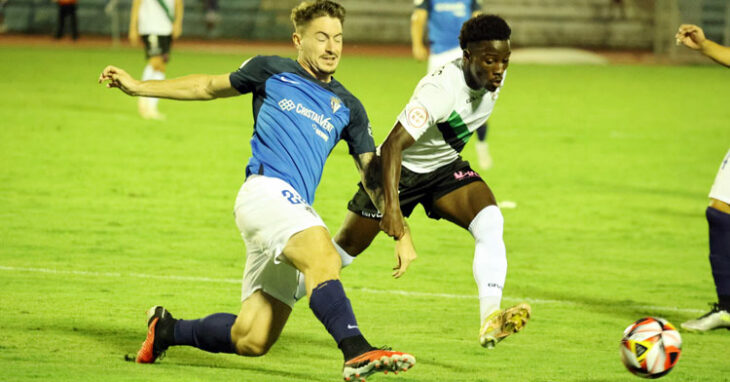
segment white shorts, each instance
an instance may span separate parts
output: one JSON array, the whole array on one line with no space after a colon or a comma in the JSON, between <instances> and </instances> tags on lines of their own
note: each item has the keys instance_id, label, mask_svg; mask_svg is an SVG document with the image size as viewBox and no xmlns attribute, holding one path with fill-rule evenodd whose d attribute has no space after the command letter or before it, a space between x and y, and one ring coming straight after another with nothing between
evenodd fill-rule
<instances>
[{"instance_id":1,"label":"white shorts","mask_svg":"<svg viewBox=\"0 0 730 382\"><path fill-rule=\"evenodd\" d=\"M302 274L281 254L289 239L295 234L311 227L320 226L327 227L319 216L288 183L277 178L255 175L251 175L243 184L237 196L234 212L236 223L246 245L247 256L243 279L241 301L247 300L256 290L261 290L291 307L297 302L295 295Z\"/></svg>"},{"instance_id":2,"label":"white shorts","mask_svg":"<svg viewBox=\"0 0 730 382\"><path fill-rule=\"evenodd\" d=\"M438 54L430 54L428 61L428 73L430 73L442 66L463 56L462 48L458 47Z\"/></svg>"},{"instance_id":3,"label":"white shorts","mask_svg":"<svg viewBox=\"0 0 730 382\"><path fill-rule=\"evenodd\" d=\"M709 196L711 198L730 204L730 150L729 150L720 166L711 190Z\"/></svg>"}]
</instances>

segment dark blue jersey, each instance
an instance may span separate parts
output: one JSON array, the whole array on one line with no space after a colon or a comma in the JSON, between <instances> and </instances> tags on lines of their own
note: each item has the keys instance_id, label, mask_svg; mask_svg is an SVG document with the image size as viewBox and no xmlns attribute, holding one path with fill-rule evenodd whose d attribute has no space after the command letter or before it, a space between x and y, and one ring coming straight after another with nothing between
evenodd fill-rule
<instances>
[{"instance_id":1,"label":"dark blue jersey","mask_svg":"<svg viewBox=\"0 0 730 382\"><path fill-rule=\"evenodd\" d=\"M289 183L309 204L313 203L316 188L320 181L326 159L339 140L344 139L348 144L350 154L354 155L376 151L367 116L362 104L335 79L328 83L321 82L304 70L299 63L291 59L274 56L257 56L245 62L236 72L230 74L231 85L242 93L253 92L254 133L251 140L252 156L246 168L246 174L260 174L281 179Z\"/></svg>"}]
</instances>

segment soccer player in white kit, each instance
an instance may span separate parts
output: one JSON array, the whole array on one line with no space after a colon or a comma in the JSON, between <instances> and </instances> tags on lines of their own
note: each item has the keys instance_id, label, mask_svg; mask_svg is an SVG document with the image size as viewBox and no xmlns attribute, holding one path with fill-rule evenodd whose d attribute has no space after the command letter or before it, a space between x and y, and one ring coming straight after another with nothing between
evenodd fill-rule
<instances>
[{"instance_id":1,"label":"soccer player in white kit","mask_svg":"<svg viewBox=\"0 0 730 382\"><path fill-rule=\"evenodd\" d=\"M183 7L183 0L133 0L130 15L129 39L132 46L136 46L140 37L144 43L147 62L142 75L141 80L165 80L166 65L169 60L170 51L173 39L179 38L182 33ZM158 110L158 98L150 97L140 97L138 101L138 111L143 118L160 120L165 118Z\"/></svg>"},{"instance_id":2,"label":"soccer player in white kit","mask_svg":"<svg viewBox=\"0 0 730 382\"><path fill-rule=\"evenodd\" d=\"M453 60L460 59L462 54L458 39L461 26L470 18L476 16L481 13L482 5L482 0L414 0L415 8L411 16L411 34L413 57L420 61L428 59L428 68L426 72L430 73ZM479 166L485 170L491 167L492 161L486 140L488 128L487 123L477 129L477 138L475 145ZM427 31L428 46L424 38L424 31Z\"/></svg>"},{"instance_id":3,"label":"soccer player in white kit","mask_svg":"<svg viewBox=\"0 0 730 382\"><path fill-rule=\"evenodd\" d=\"M434 219L444 218L469 231L475 239L473 270L479 293L481 326L479 340L482 346L490 348L509 335L520 330L530 317L530 306L524 303L502 310L500 305L507 267L506 251L502 236L503 218L492 191L478 174L460 156L461 151L476 129L485 123L491 114L503 83L510 55L510 28L502 18L492 15L480 15L464 23L459 38L463 56L461 60L453 61L423 78L386 139L380 147L385 204L384 210L380 211L370 202L362 186L348 204L349 213L335 240L341 251L355 257L368 247L380 229L395 237L405 232L399 247L410 245L410 235L403 222L403 216L409 216L417 204L422 204L428 216ZM395 277L400 276L415 257L415 251L401 250Z\"/></svg>"},{"instance_id":4,"label":"soccer player in white kit","mask_svg":"<svg viewBox=\"0 0 730 382\"><path fill-rule=\"evenodd\" d=\"M709 227L710 262L719 302L712 304L711 311L696 319L685 322L680 326L686 330L699 331L705 331L720 328L730 329L730 149L721 163L709 195L710 203L706 210L706 216ZM677 43L699 51L719 63L730 68L730 47L720 45L706 38L702 29L694 25L681 25L676 35Z\"/></svg>"}]
</instances>

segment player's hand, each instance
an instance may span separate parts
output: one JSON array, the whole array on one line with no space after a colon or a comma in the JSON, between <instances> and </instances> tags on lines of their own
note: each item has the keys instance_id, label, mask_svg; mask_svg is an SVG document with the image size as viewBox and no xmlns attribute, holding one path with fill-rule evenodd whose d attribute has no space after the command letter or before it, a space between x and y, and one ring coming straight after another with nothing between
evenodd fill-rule
<instances>
[{"instance_id":1,"label":"player's hand","mask_svg":"<svg viewBox=\"0 0 730 382\"><path fill-rule=\"evenodd\" d=\"M136 88L139 83L125 71L119 68L112 66L107 66L102 72L98 80L100 84L107 81L106 86L108 88L118 88L128 95L136 95Z\"/></svg>"},{"instance_id":2,"label":"player's hand","mask_svg":"<svg viewBox=\"0 0 730 382\"><path fill-rule=\"evenodd\" d=\"M395 255L397 263L393 270L394 271L392 275L395 278L400 278L406 271L411 262L417 259L417 254L413 245L410 235L404 235L401 239L396 242L395 251Z\"/></svg>"},{"instance_id":3,"label":"player's hand","mask_svg":"<svg viewBox=\"0 0 730 382\"><path fill-rule=\"evenodd\" d=\"M182 24L176 24L173 26L172 37L172 38L176 40L177 39L182 35L183 29Z\"/></svg>"},{"instance_id":4,"label":"player's hand","mask_svg":"<svg viewBox=\"0 0 730 382\"><path fill-rule=\"evenodd\" d=\"M389 236L397 240L401 239L405 232L404 223L402 214L399 208L396 209L398 210L384 213L379 225L382 231L383 231Z\"/></svg>"},{"instance_id":5,"label":"player's hand","mask_svg":"<svg viewBox=\"0 0 730 382\"><path fill-rule=\"evenodd\" d=\"M701 28L695 25L685 24L680 26L678 31L675 36L677 45L683 44L688 47L695 50L700 50L702 47L702 45L706 40L705 34Z\"/></svg>"},{"instance_id":6,"label":"player's hand","mask_svg":"<svg viewBox=\"0 0 730 382\"><path fill-rule=\"evenodd\" d=\"M413 56L416 60L420 61L424 61L428 59L429 51L427 47L425 45L421 44L413 44L412 49Z\"/></svg>"}]
</instances>

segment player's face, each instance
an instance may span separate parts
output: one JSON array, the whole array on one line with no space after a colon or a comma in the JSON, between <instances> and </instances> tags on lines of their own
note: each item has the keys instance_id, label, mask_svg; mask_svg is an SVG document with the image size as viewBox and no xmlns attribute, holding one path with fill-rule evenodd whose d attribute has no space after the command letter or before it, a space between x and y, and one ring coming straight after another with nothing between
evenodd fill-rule
<instances>
[{"instance_id":1,"label":"player's face","mask_svg":"<svg viewBox=\"0 0 730 382\"><path fill-rule=\"evenodd\" d=\"M343 44L342 25L339 19L327 16L323 16L312 20L312 21L293 36L294 42L299 52L298 60L303 67L309 71L317 78L324 81L329 81L331 76L335 71L339 62Z\"/></svg>"},{"instance_id":2,"label":"player's face","mask_svg":"<svg viewBox=\"0 0 730 382\"><path fill-rule=\"evenodd\" d=\"M470 88L477 90L486 89L490 91L494 91L501 85L504 74L508 66L511 53L510 40L493 40L491 41L481 41L469 43L464 53L464 73L467 84Z\"/></svg>"}]
</instances>

